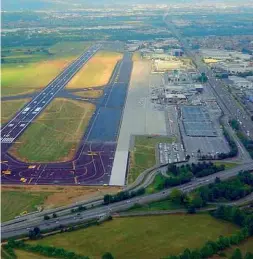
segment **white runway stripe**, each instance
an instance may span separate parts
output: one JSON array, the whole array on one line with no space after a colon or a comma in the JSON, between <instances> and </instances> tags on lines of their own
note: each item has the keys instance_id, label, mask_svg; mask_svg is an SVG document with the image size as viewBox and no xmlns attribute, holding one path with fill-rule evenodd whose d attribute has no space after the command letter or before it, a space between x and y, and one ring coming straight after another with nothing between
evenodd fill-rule
<instances>
[{"instance_id":1,"label":"white runway stripe","mask_svg":"<svg viewBox=\"0 0 253 259\"><path fill-rule=\"evenodd\" d=\"M1 143L12 143L14 139L15 138L1 138Z\"/></svg>"}]
</instances>

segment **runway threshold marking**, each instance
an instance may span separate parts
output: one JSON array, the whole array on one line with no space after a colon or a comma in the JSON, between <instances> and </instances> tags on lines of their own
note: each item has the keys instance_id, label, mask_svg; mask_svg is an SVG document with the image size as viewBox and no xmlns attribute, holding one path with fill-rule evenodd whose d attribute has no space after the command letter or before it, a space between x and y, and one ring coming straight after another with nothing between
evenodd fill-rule
<instances>
[{"instance_id":1,"label":"runway threshold marking","mask_svg":"<svg viewBox=\"0 0 253 259\"><path fill-rule=\"evenodd\" d=\"M87 155L90 156L95 156L99 154L97 152L89 151L88 151Z\"/></svg>"},{"instance_id":2,"label":"runway threshold marking","mask_svg":"<svg viewBox=\"0 0 253 259\"><path fill-rule=\"evenodd\" d=\"M11 173L11 171L10 170L6 170L1 172L6 175L10 175Z\"/></svg>"}]
</instances>

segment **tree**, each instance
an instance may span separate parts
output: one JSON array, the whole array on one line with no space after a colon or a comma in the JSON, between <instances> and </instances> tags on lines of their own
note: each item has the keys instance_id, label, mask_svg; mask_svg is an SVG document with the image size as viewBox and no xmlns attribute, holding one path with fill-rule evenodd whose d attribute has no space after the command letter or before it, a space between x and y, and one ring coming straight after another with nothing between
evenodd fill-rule
<instances>
[{"instance_id":1,"label":"tree","mask_svg":"<svg viewBox=\"0 0 253 259\"><path fill-rule=\"evenodd\" d=\"M242 259L242 254L239 248L236 248L233 253L231 257L231 259Z\"/></svg>"},{"instance_id":2,"label":"tree","mask_svg":"<svg viewBox=\"0 0 253 259\"><path fill-rule=\"evenodd\" d=\"M182 202L183 192L180 190L175 188L175 189L172 190L170 196L171 201L172 201L179 204Z\"/></svg>"},{"instance_id":3,"label":"tree","mask_svg":"<svg viewBox=\"0 0 253 259\"><path fill-rule=\"evenodd\" d=\"M214 252L211 246L207 245L205 245L200 251L200 252L202 256L202 258L208 258L213 255L213 251Z\"/></svg>"},{"instance_id":4,"label":"tree","mask_svg":"<svg viewBox=\"0 0 253 259\"><path fill-rule=\"evenodd\" d=\"M217 184L221 182L220 178L218 177L216 177L215 180L215 184Z\"/></svg>"},{"instance_id":5,"label":"tree","mask_svg":"<svg viewBox=\"0 0 253 259\"><path fill-rule=\"evenodd\" d=\"M57 218L57 214L55 213L53 213L53 218Z\"/></svg>"},{"instance_id":6,"label":"tree","mask_svg":"<svg viewBox=\"0 0 253 259\"><path fill-rule=\"evenodd\" d=\"M191 256L192 259L201 259L201 255L199 250L196 249L192 251Z\"/></svg>"},{"instance_id":7,"label":"tree","mask_svg":"<svg viewBox=\"0 0 253 259\"><path fill-rule=\"evenodd\" d=\"M183 253L180 255L180 259L190 259L191 257L191 252L188 248L186 249L185 249Z\"/></svg>"},{"instance_id":8,"label":"tree","mask_svg":"<svg viewBox=\"0 0 253 259\"><path fill-rule=\"evenodd\" d=\"M105 195L104 196L104 203L107 204L111 203L112 201L112 195L107 194Z\"/></svg>"},{"instance_id":9,"label":"tree","mask_svg":"<svg viewBox=\"0 0 253 259\"><path fill-rule=\"evenodd\" d=\"M207 82L208 78L205 73L201 73L201 75L198 79L198 81L199 81L203 83Z\"/></svg>"},{"instance_id":10,"label":"tree","mask_svg":"<svg viewBox=\"0 0 253 259\"><path fill-rule=\"evenodd\" d=\"M205 205L203 200L201 196L199 195L201 194L198 194L194 195L194 196L190 204L194 207L196 208L200 208L204 206Z\"/></svg>"},{"instance_id":11,"label":"tree","mask_svg":"<svg viewBox=\"0 0 253 259\"><path fill-rule=\"evenodd\" d=\"M232 219L235 224L242 226L244 223L244 214L241 210L237 209L234 211L232 218L233 217Z\"/></svg>"},{"instance_id":12,"label":"tree","mask_svg":"<svg viewBox=\"0 0 253 259\"><path fill-rule=\"evenodd\" d=\"M29 230L28 236L30 240L31 239L32 240L36 238L34 230Z\"/></svg>"},{"instance_id":13,"label":"tree","mask_svg":"<svg viewBox=\"0 0 253 259\"><path fill-rule=\"evenodd\" d=\"M245 259L253 259L253 254L251 252L247 252L244 258Z\"/></svg>"},{"instance_id":14,"label":"tree","mask_svg":"<svg viewBox=\"0 0 253 259\"><path fill-rule=\"evenodd\" d=\"M29 231L28 235L30 239L36 239L40 237L41 235L40 228L39 227L35 227L34 229Z\"/></svg>"},{"instance_id":15,"label":"tree","mask_svg":"<svg viewBox=\"0 0 253 259\"><path fill-rule=\"evenodd\" d=\"M194 206L190 205L189 207L188 205L187 212L190 214L195 214L196 212L196 208Z\"/></svg>"},{"instance_id":16,"label":"tree","mask_svg":"<svg viewBox=\"0 0 253 259\"><path fill-rule=\"evenodd\" d=\"M36 227L35 226L34 231L36 235L40 235L40 228L38 227Z\"/></svg>"},{"instance_id":17,"label":"tree","mask_svg":"<svg viewBox=\"0 0 253 259\"><path fill-rule=\"evenodd\" d=\"M105 252L107 253L103 254L102 259L114 259L114 258L110 252Z\"/></svg>"},{"instance_id":18,"label":"tree","mask_svg":"<svg viewBox=\"0 0 253 259\"><path fill-rule=\"evenodd\" d=\"M44 220L49 220L51 218L47 215L45 215L44 218Z\"/></svg>"}]
</instances>

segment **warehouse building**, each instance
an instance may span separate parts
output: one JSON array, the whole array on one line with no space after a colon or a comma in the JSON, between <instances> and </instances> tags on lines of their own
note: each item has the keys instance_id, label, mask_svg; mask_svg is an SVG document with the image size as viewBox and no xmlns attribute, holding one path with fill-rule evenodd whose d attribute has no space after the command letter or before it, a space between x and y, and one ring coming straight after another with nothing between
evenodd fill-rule
<instances>
[{"instance_id":1,"label":"warehouse building","mask_svg":"<svg viewBox=\"0 0 253 259\"><path fill-rule=\"evenodd\" d=\"M235 76L230 76L228 77L231 82L232 82L235 87L240 89L241 88L253 89L253 82L249 80L246 79L246 78Z\"/></svg>"}]
</instances>

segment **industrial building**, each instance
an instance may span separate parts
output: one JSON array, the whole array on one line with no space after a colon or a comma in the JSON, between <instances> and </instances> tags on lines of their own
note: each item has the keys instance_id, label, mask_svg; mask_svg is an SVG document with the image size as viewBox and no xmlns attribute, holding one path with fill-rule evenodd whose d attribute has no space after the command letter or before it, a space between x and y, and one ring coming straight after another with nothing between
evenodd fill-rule
<instances>
[{"instance_id":1,"label":"industrial building","mask_svg":"<svg viewBox=\"0 0 253 259\"><path fill-rule=\"evenodd\" d=\"M183 70L174 70L172 71L167 71L163 73L162 86L151 89L151 101L157 103L161 104L182 103L186 103L192 97L202 93L204 88L202 84L196 83L194 78L196 77L196 71L192 71L189 74L188 71Z\"/></svg>"},{"instance_id":2,"label":"industrial building","mask_svg":"<svg viewBox=\"0 0 253 259\"><path fill-rule=\"evenodd\" d=\"M244 60L246 61L251 59L251 55L249 54L245 54L241 52L237 51L232 51L216 49L201 49L200 51L203 57L207 58L211 58L221 60L219 61L230 60L237 59Z\"/></svg>"},{"instance_id":3,"label":"industrial building","mask_svg":"<svg viewBox=\"0 0 253 259\"><path fill-rule=\"evenodd\" d=\"M242 88L247 89L253 89L253 82L245 78L236 76L229 76L228 79L232 82L235 87L235 88L240 89Z\"/></svg>"},{"instance_id":4,"label":"industrial building","mask_svg":"<svg viewBox=\"0 0 253 259\"><path fill-rule=\"evenodd\" d=\"M228 73L232 74L248 72L252 70L252 66L250 66L250 62L240 61L234 61L234 62L230 60L231 61L224 61L211 64L212 67L216 69L221 69L219 70L225 71Z\"/></svg>"}]
</instances>

